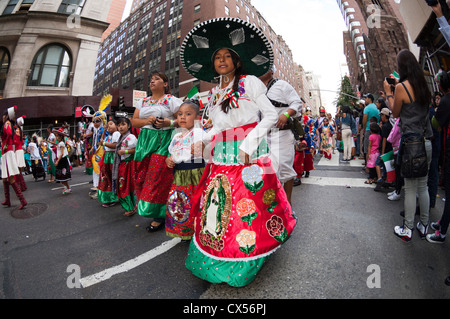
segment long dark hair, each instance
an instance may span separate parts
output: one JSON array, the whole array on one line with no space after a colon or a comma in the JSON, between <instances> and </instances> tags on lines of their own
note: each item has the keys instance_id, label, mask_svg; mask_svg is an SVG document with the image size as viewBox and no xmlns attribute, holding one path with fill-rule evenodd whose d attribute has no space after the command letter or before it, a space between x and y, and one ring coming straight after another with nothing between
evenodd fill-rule
<instances>
[{"instance_id":1,"label":"long dark hair","mask_svg":"<svg viewBox=\"0 0 450 319\"><path fill-rule=\"evenodd\" d=\"M398 72L400 76L400 83L408 80L413 90L416 101L425 107L428 107L431 100L431 93L428 87L427 83L425 79L424 72L414 55L409 51L409 50L405 49L400 51L397 57Z\"/></svg>"},{"instance_id":2,"label":"long dark hair","mask_svg":"<svg viewBox=\"0 0 450 319\"><path fill-rule=\"evenodd\" d=\"M239 83L241 75L243 75L243 64L238 54L232 50L228 49L231 55L233 63L235 68L234 81L232 89L233 91L237 92L239 87ZM221 108L224 113L228 113L231 98L228 98L221 103ZM214 67L214 62L213 64L213 69L216 76L219 76ZM217 50L215 54L213 56L213 62L214 60L216 55L219 50Z\"/></svg>"}]
</instances>

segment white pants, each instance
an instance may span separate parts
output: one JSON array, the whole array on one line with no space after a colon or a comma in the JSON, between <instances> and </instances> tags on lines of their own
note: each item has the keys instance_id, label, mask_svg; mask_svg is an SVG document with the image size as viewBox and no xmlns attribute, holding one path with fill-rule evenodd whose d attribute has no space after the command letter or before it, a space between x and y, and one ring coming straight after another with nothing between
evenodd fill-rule
<instances>
[{"instance_id":1,"label":"white pants","mask_svg":"<svg viewBox=\"0 0 450 319\"><path fill-rule=\"evenodd\" d=\"M293 133L289 130L281 130L273 129L269 136L270 157L274 169L280 182L284 183L293 179L298 175L293 168L295 156L295 139Z\"/></svg>"},{"instance_id":2,"label":"white pants","mask_svg":"<svg viewBox=\"0 0 450 319\"><path fill-rule=\"evenodd\" d=\"M350 160L352 156L352 149L353 145L352 140L352 133L351 129L347 128L343 129L342 130L342 139L344 148L343 153L343 159L346 160Z\"/></svg>"},{"instance_id":3,"label":"white pants","mask_svg":"<svg viewBox=\"0 0 450 319\"><path fill-rule=\"evenodd\" d=\"M97 188L99 184L99 178L101 176L94 171L93 172L93 187Z\"/></svg>"}]
</instances>

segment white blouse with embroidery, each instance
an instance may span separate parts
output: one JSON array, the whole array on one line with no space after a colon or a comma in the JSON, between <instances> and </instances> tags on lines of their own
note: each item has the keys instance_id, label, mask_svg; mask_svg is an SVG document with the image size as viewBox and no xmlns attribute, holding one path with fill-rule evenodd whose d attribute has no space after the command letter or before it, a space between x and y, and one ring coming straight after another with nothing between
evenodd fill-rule
<instances>
[{"instance_id":1,"label":"white blouse with embroidery","mask_svg":"<svg viewBox=\"0 0 450 319\"><path fill-rule=\"evenodd\" d=\"M196 143L203 140L205 133L202 128L194 128L186 134L183 132L177 133L173 138L169 146L168 150L171 155L173 160L175 163L190 162L194 159L200 159L203 157L194 157L191 153L191 146Z\"/></svg>"},{"instance_id":2,"label":"white blouse with embroidery","mask_svg":"<svg viewBox=\"0 0 450 319\"><path fill-rule=\"evenodd\" d=\"M267 135L272 127L276 124L278 117L275 108L266 96L267 88L259 78L249 75L241 77L239 88L239 95L238 103L239 107L229 109L228 113L224 113L221 108L220 101L225 99L220 97L223 91L217 86L211 90L209 97L208 109L209 115L213 123L213 127L206 135L204 142L209 143L215 135L226 130L253 123L258 122L257 126L246 137L240 147L240 149L251 156L257 149L259 145ZM226 88L232 88L233 82Z\"/></svg>"},{"instance_id":3,"label":"white blouse with embroidery","mask_svg":"<svg viewBox=\"0 0 450 319\"><path fill-rule=\"evenodd\" d=\"M174 118L174 113L178 112L179 108L183 102L178 98L169 94L167 94L162 98L158 100L153 100L149 97L142 99L137 102L136 107L139 111L139 119L145 119L151 116L166 118L173 120ZM141 128L156 129L151 125L146 125ZM171 127L164 127L163 130L172 129Z\"/></svg>"}]
</instances>

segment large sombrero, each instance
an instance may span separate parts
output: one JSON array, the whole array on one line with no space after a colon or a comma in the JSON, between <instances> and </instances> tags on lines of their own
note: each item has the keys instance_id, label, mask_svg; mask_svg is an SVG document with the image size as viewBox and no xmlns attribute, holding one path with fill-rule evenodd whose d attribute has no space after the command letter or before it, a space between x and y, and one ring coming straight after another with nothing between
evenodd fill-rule
<instances>
[{"instance_id":1,"label":"large sombrero","mask_svg":"<svg viewBox=\"0 0 450 319\"><path fill-rule=\"evenodd\" d=\"M271 44L262 31L255 26L243 20L236 18L216 18L199 24L190 31L185 38L181 46L181 52L180 56L183 67L193 76L201 80L209 82L214 82L215 74L213 68L213 63L212 59L215 52L220 49L225 48L232 50L238 54L244 65L243 73L260 77L269 71L273 64L274 56Z\"/></svg>"}]
</instances>

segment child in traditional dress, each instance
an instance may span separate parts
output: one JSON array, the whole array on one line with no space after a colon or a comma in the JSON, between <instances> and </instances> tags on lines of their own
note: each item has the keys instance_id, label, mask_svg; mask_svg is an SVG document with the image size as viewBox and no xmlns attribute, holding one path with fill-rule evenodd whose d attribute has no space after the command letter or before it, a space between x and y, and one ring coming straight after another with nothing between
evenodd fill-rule
<instances>
[{"instance_id":1,"label":"child in traditional dress","mask_svg":"<svg viewBox=\"0 0 450 319\"><path fill-rule=\"evenodd\" d=\"M181 60L186 70L200 80L219 83L210 93L205 113L212 121L212 129L205 134L204 145L211 144L211 156L192 199L192 212L195 216L195 232L190 244L185 266L195 275L212 283L224 282L235 287L245 286L254 280L262 265L277 248L288 239L296 224L296 219L283 188L274 171L269 155L267 135L278 119L278 114L266 95L267 87L257 78L272 68L273 54L270 44L261 31L251 24L237 18L221 18L203 22L187 34L182 46Z\"/></svg>"},{"instance_id":2,"label":"child in traditional dress","mask_svg":"<svg viewBox=\"0 0 450 319\"><path fill-rule=\"evenodd\" d=\"M133 163L134 155L137 143L137 137L130 132L132 127L131 122L128 118L122 118L122 117L117 120L117 126L118 130L121 135L117 143L112 170L112 177L113 189L116 193L120 203L125 210L124 216L131 216L135 214L137 210L137 202L135 198L134 177Z\"/></svg>"},{"instance_id":3,"label":"child in traditional dress","mask_svg":"<svg viewBox=\"0 0 450 319\"><path fill-rule=\"evenodd\" d=\"M329 122L328 118L324 118L323 121L323 125L319 128L320 136L320 150L323 154L325 158L330 160L332 156L333 147L333 143L332 138L335 131L334 130L332 126Z\"/></svg>"},{"instance_id":4,"label":"child in traditional dress","mask_svg":"<svg viewBox=\"0 0 450 319\"><path fill-rule=\"evenodd\" d=\"M58 142L56 150L56 159L54 163L56 169L55 178L57 182L59 182L65 186L65 189L63 190L63 194L68 194L73 192L68 182L71 178L71 168L68 155L68 151L66 145L64 137L69 136L65 133L63 127L58 130L53 130L54 135L55 134L57 142Z\"/></svg>"},{"instance_id":5,"label":"child in traditional dress","mask_svg":"<svg viewBox=\"0 0 450 319\"><path fill-rule=\"evenodd\" d=\"M115 151L117 143L120 138L121 134L117 130L116 121L111 119L107 122L107 131L105 135L105 138L100 140L100 144L103 145L105 152L101 161L100 168L100 174L98 190L98 200L102 203L102 207L110 207L116 204L118 200L116 193L113 191L112 182L112 168L114 160L115 155Z\"/></svg>"},{"instance_id":6,"label":"child in traditional dress","mask_svg":"<svg viewBox=\"0 0 450 319\"><path fill-rule=\"evenodd\" d=\"M204 133L203 128L195 128L195 122L199 115L200 108L196 103L189 100L183 103L176 114L181 132L174 136L168 148L170 156L166 158L166 163L168 167L174 169L174 173L173 184L169 193L165 222L166 234L171 237L178 237L186 241L191 239L194 233L194 219L191 213L191 199L197 185L200 180L204 170L205 165L201 153L194 157L191 153L192 146L198 141L202 141Z\"/></svg>"}]
</instances>

